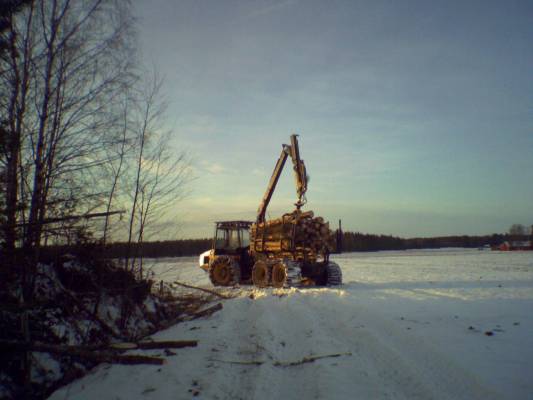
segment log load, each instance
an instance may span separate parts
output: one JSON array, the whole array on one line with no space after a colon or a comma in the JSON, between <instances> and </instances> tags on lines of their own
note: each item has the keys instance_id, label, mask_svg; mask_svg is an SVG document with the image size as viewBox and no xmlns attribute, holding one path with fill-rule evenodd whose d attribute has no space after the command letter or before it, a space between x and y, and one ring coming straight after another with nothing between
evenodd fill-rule
<instances>
[{"instance_id":1,"label":"log load","mask_svg":"<svg viewBox=\"0 0 533 400\"><path fill-rule=\"evenodd\" d=\"M323 217L314 217L313 211L302 212L296 209L294 212L284 215L280 218L269 220L262 223L253 224L251 228L251 248L253 253L270 253L279 255L281 252L285 256L289 256L294 259L316 259L317 256L327 254L333 247L333 235L329 227L329 223L324 221Z\"/></svg>"}]
</instances>

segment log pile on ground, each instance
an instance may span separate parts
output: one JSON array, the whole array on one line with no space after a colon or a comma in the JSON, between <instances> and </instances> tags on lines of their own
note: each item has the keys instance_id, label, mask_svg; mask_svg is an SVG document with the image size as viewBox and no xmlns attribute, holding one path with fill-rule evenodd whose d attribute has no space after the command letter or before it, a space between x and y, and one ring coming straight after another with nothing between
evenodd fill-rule
<instances>
[{"instance_id":1,"label":"log pile on ground","mask_svg":"<svg viewBox=\"0 0 533 400\"><path fill-rule=\"evenodd\" d=\"M324 221L323 217L314 217L313 211L302 212L297 210L289 214L286 214L280 218L269 220L262 223L252 225L251 232L251 240L257 251L276 252L293 252L308 256L314 254L323 254L331 250L333 245L333 235L329 227L329 223Z\"/></svg>"}]
</instances>

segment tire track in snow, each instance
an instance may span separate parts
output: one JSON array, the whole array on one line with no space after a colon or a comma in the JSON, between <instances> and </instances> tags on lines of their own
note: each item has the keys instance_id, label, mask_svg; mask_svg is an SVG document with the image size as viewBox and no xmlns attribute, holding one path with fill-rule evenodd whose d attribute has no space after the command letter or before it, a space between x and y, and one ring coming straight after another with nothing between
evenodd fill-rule
<instances>
[{"instance_id":1,"label":"tire track in snow","mask_svg":"<svg viewBox=\"0 0 533 400\"><path fill-rule=\"evenodd\" d=\"M305 315L293 312L291 301L283 305L278 297L269 295L256 301L245 298L233 299L223 310L229 314L219 326L217 330L221 336L217 340L220 351L216 352L217 367L210 379L209 395L215 398L256 399L267 399L281 396L285 399L317 398L318 388L312 379L308 379L308 370L285 368L273 365L277 361L282 361L300 359L310 354L307 350L297 343L306 338L310 342L315 340L311 337L312 331L308 328L312 324ZM245 365L233 364L230 362L254 362L261 361L263 365ZM286 318L292 316L288 322ZM309 382L301 384L304 380Z\"/></svg>"},{"instance_id":2,"label":"tire track in snow","mask_svg":"<svg viewBox=\"0 0 533 400\"><path fill-rule=\"evenodd\" d=\"M313 340L312 321L308 314L295 309L292 296L288 298L270 295L255 302L260 316L257 320L257 330L262 333L264 349L268 354L271 361L262 365L249 398L258 399L274 398L293 399L308 399L319 398L320 390L317 380L308 378L313 375L311 371L317 366L310 364L304 366L290 367L283 367L272 365L276 362L295 361L309 355ZM283 294L284 290L278 292Z\"/></svg>"},{"instance_id":3,"label":"tire track in snow","mask_svg":"<svg viewBox=\"0 0 533 400\"><path fill-rule=\"evenodd\" d=\"M217 339L208 364L215 367L208 379L209 385L207 398L220 399L250 399L246 394L252 392L257 378L258 366L233 364L236 362L255 362L263 357L261 344L262 336L256 331L256 324L257 314L253 312L254 303L244 298L240 298L225 302L221 321L216 330Z\"/></svg>"},{"instance_id":4,"label":"tire track in snow","mask_svg":"<svg viewBox=\"0 0 533 400\"><path fill-rule=\"evenodd\" d=\"M422 338L397 327L379 316L379 309L373 310L358 304L357 299L350 296L333 298L329 296L328 301L317 301L305 299L309 306L317 309L317 315L321 320L320 325L337 341L345 347L351 347L355 356L352 360L351 369L356 370L360 367L367 368L368 376L367 387L377 386L381 388L378 398L435 399L481 399L501 398L501 394L495 393L482 385L475 376L464 370L447 358L432 345ZM353 326L360 326L359 330Z\"/></svg>"},{"instance_id":5,"label":"tire track in snow","mask_svg":"<svg viewBox=\"0 0 533 400\"><path fill-rule=\"evenodd\" d=\"M350 296L340 297L341 291L328 289L293 291L282 297L272 295L272 291L266 291L266 296L251 301L246 298L234 299L242 318L227 323L233 323L231 334L225 341L236 341L237 345L227 349L225 356L232 360L249 361L265 361L261 366L229 366L233 375L231 389L239 388L237 393L228 392L224 394L249 399L261 399L281 397L287 399L309 398L410 399L467 399L478 398L489 399L499 397L480 384L474 376L461 369L426 341L405 332L379 316L379 311L357 304L357 300ZM321 360L311 363L288 367L273 366L274 361L287 362L297 361L311 355L320 355L351 352L352 356Z\"/></svg>"}]
</instances>

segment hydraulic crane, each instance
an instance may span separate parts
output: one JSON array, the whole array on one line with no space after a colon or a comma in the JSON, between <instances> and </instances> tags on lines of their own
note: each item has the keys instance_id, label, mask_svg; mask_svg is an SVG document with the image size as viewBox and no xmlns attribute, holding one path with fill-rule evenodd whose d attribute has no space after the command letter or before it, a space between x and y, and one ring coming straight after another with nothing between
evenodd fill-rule
<instances>
[{"instance_id":1,"label":"hydraulic crane","mask_svg":"<svg viewBox=\"0 0 533 400\"><path fill-rule=\"evenodd\" d=\"M299 135L294 134L290 136L291 141L291 145L283 144L281 153L277 161L273 172L262 200L258 209L256 223L261 223L265 221L266 210L269 204L288 157L290 154L293 164L293 168L295 175L296 188L298 199L295 205L298 211L306 202L305 194L307 190L307 177L306 168L304 162L300 157L297 136Z\"/></svg>"}]
</instances>

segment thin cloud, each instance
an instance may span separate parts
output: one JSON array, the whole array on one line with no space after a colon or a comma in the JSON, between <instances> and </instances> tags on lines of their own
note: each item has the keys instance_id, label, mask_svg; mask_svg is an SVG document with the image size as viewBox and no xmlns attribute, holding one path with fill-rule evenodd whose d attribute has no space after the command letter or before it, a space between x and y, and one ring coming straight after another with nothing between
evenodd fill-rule
<instances>
[{"instance_id":1,"label":"thin cloud","mask_svg":"<svg viewBox=\"0 0 533 400\"><path fill-rule=\"evenodd\" d=\"M215 162L211 162L204 160L200 163L200 172L202 172L207 173L213 175L219 175L226 174L231 172L231 169L230 169L219 163Z\"/></svg>"},{"instance_id":2,"label":"thin cloud","mask_svg":"<svg viewBox=\"0 0 533 400\"><path fill-rule=\"evenodd\" d=\"M257 9L253 11L246 15L245 14L245 19L249 19L267 15L280 11L280 10L291 6L297 4L298 0L288 0L280 2L273 3Z\"/></svg>"}]
</instances>

